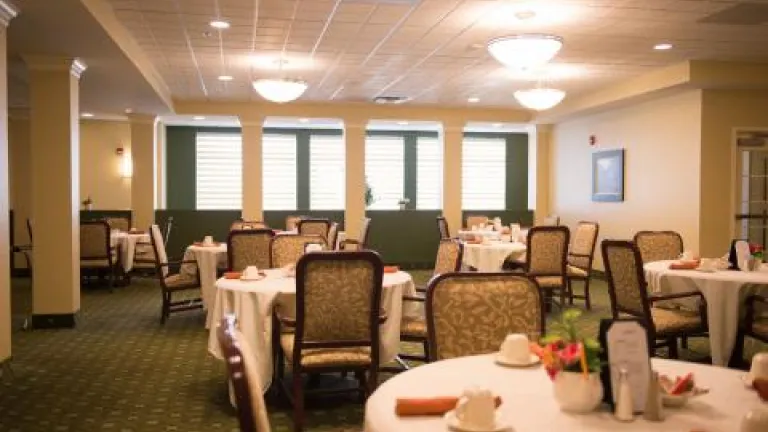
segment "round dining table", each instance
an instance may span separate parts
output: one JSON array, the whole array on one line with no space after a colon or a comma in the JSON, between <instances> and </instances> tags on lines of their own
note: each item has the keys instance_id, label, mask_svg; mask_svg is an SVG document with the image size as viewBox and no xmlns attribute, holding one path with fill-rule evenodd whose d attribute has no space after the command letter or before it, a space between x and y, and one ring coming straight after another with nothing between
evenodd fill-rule
<instances>
[{"instance_id":1,"label":"round dining table","mask_svg":"<svg viewBox=\"0 0 768 432\"><path fill-rule=\"evenodd\" d=\"M148 233L136 232L129 232L115 231L110 233L110 240L112 245L118 248L119 254L120 264L124 271L126 273L132 270L133 266L137 243L150 243L150 238Z\"/></svg>"},{"instance_id":2,"label":"round dining table","mask_svg":"<svg viewBox=\"0 0 768 432\"><path fill-rule=\"evenodd\" d=\"M458 358L440 361L415 368L397 375L384 382L366 402L364 432L442 432L449 430L442 416L399 417L394 413L397 398L415 398L445 396L460 396L465 388L476 386L484 387L501 397L500 418L508 427L507 432L577 431L603 432L623 431L688 432L737 432L742 418L750 410L764 405L755 391L747 388L742 381L743 372L720 367L652 358L652 367L661 374L674 377L693 372L698 387L710 388L710 392L692 399L682 408L663 408L663 422L650 423L638 415L633 422L625 423L617 421L606 405L594 412L586 414L571 414L561 411L553 395L553 385L541 366L526 368L508 368L494 363L494 354Z\"/></svg>"},{"instance_id":3,"label":"round dining table","mask_svg":"<svg viewBox=\"0 0 768 432\"><path fill-rule=\"evenodd\" d=\"M213 323L218 323L226 314L235 314L239 328L250 343L250 347L260 367L259 372L264 391L268 389L272 379L273 366L272 351L272 311L274 306L280 304L281 312L287 316L295 316L296 278L282 269L266 269L264 279L253 281L221 278L216 283L214 306L210 310ZM393 273L384 273L381 305L386 312L387 319L380 327L380 359L382 364L393 360L400 350L400 325L402 316L417 317L422 311L421 305L415 302L402 302L403 295L416 295L416 289L411 277L407 272L398 271ZM219 359L223 358L217 338L216 326L212 325L209 332L208 349L213 356Z\"/></svg>"},{"instance_id":4,"label":"round dining table","mask_svg":"<svg viewBox=\"0 0 768 432\"><path fill-rule=\"evenodd\" d=\"M218 269L223 269L227 267L227 244L222 242L208 246L200 244L194 244L187 247L183 259L185 261L196 261L197 265L184 264L181 268L181 271L190 276L194 276L197 271L199 273L201 288L201 295L204 307L207 309L206 324L206 328L210 328L211 318L211 311L216 293L216 282Z\"/></svg>"},{"instance_id":5,"label":"round dining table","mask_svg":"<svg viewBox=\"0 0 768 432\"><path fill-rule=\"evenodd\" d=\"M482 243L463 242L464 246L462 260L462 264L466 267L474 268L481 272L496 272L501 271L506 258L515 259L522 257L526 250L526 244L519 242L487 241Z\"/></svg>"},{"instance_id":6,"label":"round dining table","mask_svg":"<svg viewBox=\"0 0 768 432\"><path fill-rule=\"evenodd\" d=\"M712 363L721 366L728 363L736 342L742 306L746 297L757 292L764 292L768 287L768 266L764 265L756 271L722 270L709 271L689 270L674 270L669 268L673 261L656 261L643 265L650 292L660 294L674 294L688 292L701 292L707 302L707 317ZM690 299L679 299L672 302L672 305L694 310L699 306Z\"/></svg>"}]
</instances>

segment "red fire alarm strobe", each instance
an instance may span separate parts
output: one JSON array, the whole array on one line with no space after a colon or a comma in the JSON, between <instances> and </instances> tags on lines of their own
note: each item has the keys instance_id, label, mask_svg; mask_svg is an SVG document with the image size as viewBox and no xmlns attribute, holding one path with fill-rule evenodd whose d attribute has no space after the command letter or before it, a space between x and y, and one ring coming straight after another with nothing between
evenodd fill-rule
<instances>
[{"instance_id":1,"label":"red fire alarm strobe","mask_svg":"<svg viewBox=\"0 0 768 432\"><path fill-rule=\"evenodd\" d=\"M124 152L124 149L121 147L120 147L116 149L116 153L118 156L122 156Z\"/></svg>"}]
</instances>

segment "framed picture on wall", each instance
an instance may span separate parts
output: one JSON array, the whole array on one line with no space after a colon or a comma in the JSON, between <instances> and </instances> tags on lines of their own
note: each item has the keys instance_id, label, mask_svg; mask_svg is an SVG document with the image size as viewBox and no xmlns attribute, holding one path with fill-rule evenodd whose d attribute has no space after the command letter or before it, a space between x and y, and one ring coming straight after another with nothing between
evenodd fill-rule
<instances>
[{"instance_id":1,"label":"framed picture on wall","mask_svg":"<svg viewBox=\"0 0 768 432\"><path fill-rule=\"evenodd\" d=\"M594 152L592 156L592 201L603 202L620 202L624 201L624 149L617 149Z\"/></svg>"}]
</instances>

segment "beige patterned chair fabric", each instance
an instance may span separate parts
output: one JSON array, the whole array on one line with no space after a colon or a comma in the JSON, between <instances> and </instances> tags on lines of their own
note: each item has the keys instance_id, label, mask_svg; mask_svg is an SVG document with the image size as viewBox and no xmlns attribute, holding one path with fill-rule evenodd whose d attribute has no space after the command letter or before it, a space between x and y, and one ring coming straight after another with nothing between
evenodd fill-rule
<instances>
[{"instance_id":1,"label":"beige patterned chair fabric","mask_svg":"<svg viewBox=\"0 0 768 432\"><path fill-rule=\"evenodd\" d=\"M362 226L360 232L359 238L358 240L346 238L341 244L341 249L349 251L360 251L364 250L368 248L368 238L370 227L371 219L366 217L363 220Z\"/></svg>"},{"instance_id":2,"label":"beige patterned chair fabric","mask_svg":"<svg viewBox=\"0 0 768 432\"><path fill-rule=\"evenodd\" d=\"M683 252L684 248L682 238L678 233L671 231L640 231L635 235L634 240L640 252L643 263L664 260L676 260Z\"/></svg>"},{"instance_id":3,"label":"beige patterned chair fabric","mask_svg":"<svg viewBox=\"0 0 768 432\"><path fill-rule=\"evenodd\" d=\"M403 317L401 324L401 335L405 336L409 336L415 338L427 338L428 336L426 320L422 318L407 317Z\"/></svg>"},{"instance_id":4,"label":"beige patterned chair fabric","mask_svg":"<svg viewBox=\"0 0 768 432\"><path fill-rule=\"evenodd\" d=\"M569 231L567 227L538 226L530 229L528 235L526 257L527 273L532 276L565 276L565 265L567 258L569 238Z\"/></svg>"},{"instance_id":5,"label":"beige patterned chair fabric","mask_svg":"<svg viewBox=\"0 0 768 432\"><path fill-rule=\"evenodd\" d=\"M645 311L641 290L645 290L643 282L638 279L638 270L634 252L628 248L608 247L604 253L605 264L610 270L615 300L617 307L622 310L638 316L645 316Z\"/></svg>"},{"instance_id":6,"label":"beige patterned chair fabric","mask_svg":"<svg viewBox=\"0 0 768 432\"><path fill-rule=\"evenodd\" d=\"M596 242L596 235L598 228L598 224L591 222L580 222L577 227L573 239L568 259L568 264L579 269L586 269L591 265L589 256L593 255Z\"/></svg>"},{"instance_id":7,"label":"beige patterned chair fabric","mask_svg":"<svg viewBox=\"0 0 768 432\"><path fill-rule=\"evenodd\" d=\"M285 229L288 231L297 230L298 224L298 222L302 219L301 216L290 216L286 217L286 224Z\"/></svg>"},{"instance_id":8,"label":"beige patterned chair fabric","mask_svg":"<svg viewBox=\"0 0 768 432\"><path fill-rule=\"evenodd\" d=\"M363 366L370 365L371 361L371 349L368 347L350 347L348 348L308 349L302 350L301 359L301 365L306 368L336 366L356 365ZM288 362L293 363L293 352L295 337L295 333L282 333L280 337L280 344Z\"/></svg>"},{"instance_id":9,"label":"beige patterned chair fabric","mask_svg":"<svg viewBox=\"0 0 768 432\"><path fill-rule=\"evenodd\" d=\"M288 234L284 235L278 235L273 238L271 244L271 267L278 268L295 264L304 254L304 248L307 243L319 243L326 245L325 241L322 237L313 235L295 235Z\"/></svg>"},{"instance_id":10,"label":"beige patterned chair fabric","mask_svg":"<svg viewBox=\"0 0 768 432\"><path fill-rule=\"evenodd\" d=\"M131 223L129 219L124 217L109 217L105 219L111 229L116 229L125 232L129 231L131 227L130 228Z\"/></svg>"},{"instance_id":11,"label":"beige patterned chair fabric","mask_svg":"<svg viewBox=\"0 0 768 432\"><path fill-rule=\"evenodd\" d=\"M508 333L525 333L533 340L537 340L544 332L542 303L539 289L536 283L524 276L518 276L507 273L449 273L433 279L428 289L427 306L427 323L430 336L430 360L434 361L458 357L496 352Z\"/></svg>"},{"instance_id":12,"label":"beige patterned chair fabric","mask_svg":"<svg viewBox=\"0 0 768 432\"><path fill-rule=\"evenodd\" d=\"M265 229L259 229L257 230L236 230L230 232L227 243L227 249L229 268L230 271L242 271L249 266L255 266L260 269L271 268L270 255L271 241L274 235L273 231Z\"/></svg>"},{"instance_id":13,"label":"beige patterned chair fabric","mask_svg":"<svg viewBox=\"0 0 768 432\"><path fill-rule=\"evenodd\" d=\"M441 240L438 247L435 265L433 272L433 276L445 273L454 272L460 270L463 249L463 245L459 242L454 240Z\"/></svg>"},{"instance_id":14,"label":"beige patterned chair fabric","mask_svg":"<svg viewBox=\"0 0 768 432\"><path fill-rule=\"evenodd\" d=\"M84 221L80 223L80 257L81 267L86 268L100 268L111 267L116 259L116 248L111 247L110 242L110 226L104 221Z\"/></svg>"},{"instance_id":15,"label":"beige patterned chair fabric","mask_svg":"<svg viewBox=\"0 0 768 432\"><path fill-rule=\"evenodd\" d=\"M477 215L471 215L473 216L468 216L466 220L468 230L469 229L470 229L474 226L478 226L489 223L489 220L487 216Z\"/></svg>"},{"instance_id":16,"label":"beige patterned chair fabric","mask_svg":"<svg viewBox=\"0 0 768 432\"><path fill-rule=\"evenodd\" d=\"M162 234L158 225L154 224L150 226L150 237L156 261L155 265L162 278L168 277L169 269L167 265L168 262L168 258L165 245Z\"/></svg>"},{"instance_id":17,"label":"beige patterned chair fabric","mask_svg":"<svg viewBox=\"0 0 768 432\"><path fill-rule=\"evenodd\" d=\"M332 222L329 228L328 232L327 241L329 250L336 250L338 245L337 246L338 240L339 224L336 222Z\"/></svg>"},{"instance_id":18,"label":"beige patterned chair fabric","mask_svg":"<svg viewBox=\"0 0 768 432\"><path fill-rule=\"evenodd\" d=\"M328 236L328 231L330 227L330 222L326 219L302 219L298 224L298 233L302 235L317 235L327 240Z\"/></svg>"}]
</instances>

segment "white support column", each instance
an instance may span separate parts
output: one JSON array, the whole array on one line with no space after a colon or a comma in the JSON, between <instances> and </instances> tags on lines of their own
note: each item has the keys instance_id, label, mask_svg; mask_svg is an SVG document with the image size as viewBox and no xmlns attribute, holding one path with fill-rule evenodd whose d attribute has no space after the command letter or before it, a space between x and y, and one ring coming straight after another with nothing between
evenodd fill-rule
<instances>
[{"instance_id":1,"label":"white support column","mask_svg":"<svg viewBox=\"0 0 768 432\"><path fill-rule=\"evenodd\" d=\"M529 173L529 178L528 185L529 189L528 198L528 204L529 210L533 210L534 214L534 224L547 217L550 213L549 192L550 178L549 180L550 168L550 150L552 135L552 125L546 124L528 126L529 142L528 161Z\"/></svg>"},{"instance_id":2,"label":"white support column","mask_svg":"<svg viewBox=\"0 0 768 432\"><path fill-rule=\"evenodd\" d=\"M32 323L34 327L73 327L75 323L74 317L80 308L79 177L79 79L86 66L77 59L60 57L24 56L29 72L30 128L32 187L32 213L34 240L33 255L33 312Z\"/></svg>"},{"instance_id":3,"label":"white support column","mask_svg":"<svg viewBox=\"0 0 768 432\"><path fill-rule=\"evenodd\" d=\"M262 146L264 117L256 114L240 115L242 135L242 217L247 220L255 220L262 221L264 217L263 212L263 155Z\"/></svg>"},{"instance_id":4,"label":"white support column","mask_svg":"<svg viewBox=\"0 0 768 432\"><path fill-rule=\"evenodd\" d=\"M0 0L0 365L11 357L11 308L9 262L10 240L9 212L10 198L9 192L8 135L8 101L7 78L7 28L10 22L17 14L17 10L8 3Z\"/></svg>"},{"instance_id":5,"label":"white support column","mask_svg":"<svg viewBox=\"0 0 768 432\"><path fill-rule=\"evenodd\" d=\"M148 228L154 221L156 182L156 168L155 127L156 119L155 115L129 114L131 138L131 155L133 167L133 174L131 180L131 194L132 226L143 230Z\"/></svg>"},{"instance_id":6,"label":"white support column","mask_svg":"<svg viewBox=\"0 0 768 432\"><path fill-rule=\"evenodd\" d=\"M444 123L442 132L443 146L443 186L442 190L443 208L443 215L447 221L452 235L456 235L463 225L462 208L462 159L463 143L464 123Z\"/></svg>"},{"instance_id":7,"label":"white support column","mask_svg":"<svg viewBox=\"0 0 768 432\"><path fill-rule=\"evenodd\" d=\"M365 165L365 142L367 121L360 119L345 119L344 127L346 172L345 213L345 232L346 238L353 239L359 238L362 222L365 216L366 209L365 196L366 188Z\"/></svg>"}]
</instances>

